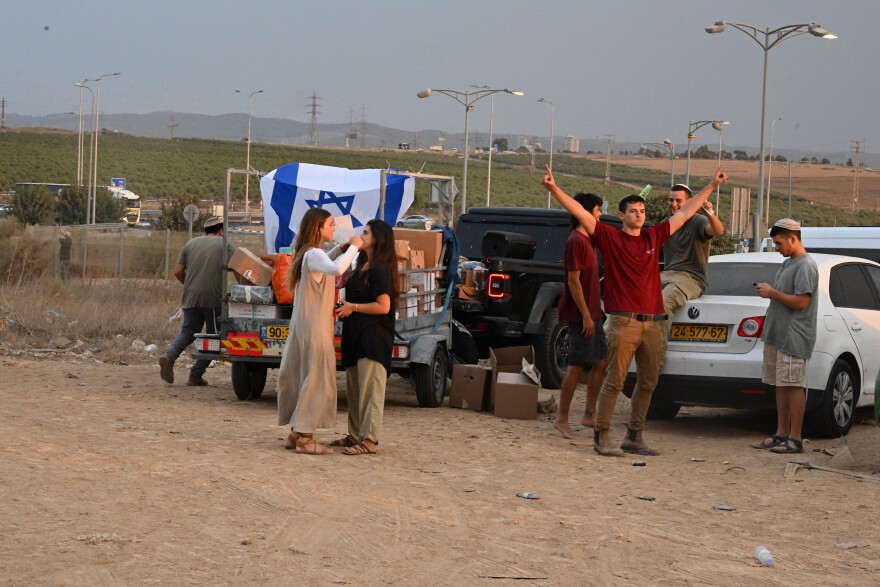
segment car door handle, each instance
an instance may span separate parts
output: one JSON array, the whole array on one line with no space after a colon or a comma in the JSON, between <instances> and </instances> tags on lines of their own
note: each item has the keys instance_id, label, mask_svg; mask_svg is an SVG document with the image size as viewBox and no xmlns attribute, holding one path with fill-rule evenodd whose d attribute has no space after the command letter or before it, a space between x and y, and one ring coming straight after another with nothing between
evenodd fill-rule
<instances>
[{"instance_id":1,"label":"car door handle","mask_svg":"<svg viewBox=\"0 0 880 587\"><path fill-rule=\"evenodd\" d=\"M856 322L854 322L851 327L852 330L855 331L861 331L862 329L862 327L860 323Z\"/></svg>"}]
</instances>

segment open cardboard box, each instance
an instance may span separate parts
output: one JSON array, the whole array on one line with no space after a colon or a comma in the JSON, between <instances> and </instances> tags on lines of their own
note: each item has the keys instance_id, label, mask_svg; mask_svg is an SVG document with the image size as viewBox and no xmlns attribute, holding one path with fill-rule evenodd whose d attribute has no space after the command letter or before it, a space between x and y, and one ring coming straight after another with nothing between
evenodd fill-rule
<instances>
[{"instance_id":1,"label":"open cardboard box","mask_svg":"<svg viewBox=\"0 0 880 587\"><path fill-rule=\"evenodd\" d=\"M240 283L261 286L271 286L273 273L273 268L245 247L238 247L228 263L228 268L232 270Z\"/></svg>"},{"instance_id":2,"label":"open cardboard box","mask_svg":"<svg viewBox=\"0 0 880 587\"><path fill-rule=\"evenodd\" d=\"M523 419L534 419L537 415L537 401L540 388L540 375L535 367L534 349L530 346L521 346L496 349L490 348L490 361L492 372L492 380L491 391L488 403L495 415L502 418ZM525 364L527 374L523 374Z\"/></svg>"}]
</instances>

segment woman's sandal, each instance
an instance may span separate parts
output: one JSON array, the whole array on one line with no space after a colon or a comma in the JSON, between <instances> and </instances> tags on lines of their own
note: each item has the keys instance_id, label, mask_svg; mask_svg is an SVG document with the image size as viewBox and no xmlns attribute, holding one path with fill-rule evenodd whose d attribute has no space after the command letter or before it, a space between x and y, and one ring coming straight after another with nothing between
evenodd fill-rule
<instances>
[{"instance_id":1,"label":"woman's sandal","mask_svg":"<svg viewBox=\"0 0 880 587\"><path fill-rule=\"evenodd\" d=\"M284 448L288 450L292 450L296 448L299 439L301 435L297 432L292 432L288 436L284 444Z\"/></svg>"},{"instance_id":2,"label":"woman's sandal","mask_svg":"<svg viewBox=\"0 0 880 587\"><path fill-rule=\"evenodd\" d=\"M360 442L344 450L343 454L351 456L358 455L377 454L377 448L375 447L372 448L362 442Z\"/></svg>"},{"instance_id":3,"label":"woman's sandal","mask_svg":"<svg viewBox=\"0 0 880 587\"><path fill-rule=\"evenodd\" d=\"M792 438L786 438L784 442L768 450L776 454L798 454L804 452L803 444L802 441Z\"/></svg>"},{"instance_id":4,"label":"woman's sandal","mask_svg":"<svg viewBox=\"0 0 880 587\"><path fill-rule=\"evenodd\" d=\"M335 447L339 447L348 448L356 446L358 443L352 436L346 435L345 437L331 441L328 446Z\"/></svg>"},{"instance_id":5,"label":"woman's sandal","mask_svg":"<svg viewBox=\"0 0 880 587\"><path fill-rule=\"evenodd\" d=\"M334 453L334 450L317 442L313 436L301 436L296 445L296 452L302 454L322 455Z\"/></svg>"},{"instance_id":6,"label":"woman's sandal","mask_svg":"<svg viewBox=\"0 0 880 587\"><path fill-rule=\"evenodd\" d=\"M778 436L774 434L774 435L759 442L752 443L750 446L755 449L766 450L770 450L783 444L788 440L788 436Z\"/></svg>"}]
</instances>

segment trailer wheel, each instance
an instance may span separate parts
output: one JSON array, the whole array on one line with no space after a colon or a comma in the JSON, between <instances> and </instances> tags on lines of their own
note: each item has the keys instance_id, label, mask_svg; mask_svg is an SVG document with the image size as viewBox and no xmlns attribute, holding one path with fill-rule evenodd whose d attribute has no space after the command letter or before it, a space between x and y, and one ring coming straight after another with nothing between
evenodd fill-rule
<instances>
[{"instance_id":1,"label":"trailer wheel","mask_svg":"<svg viewBox=\"0 0 880 587\"><path fill-rule=\"evenodd\" d=\"M413 364L412 368L417 399L420 407L439 407L442 403L446 392L447 376L447 361L446 348L442 345L438 344L435 349L430 364Z\"/></svg>"},{"instance_id":2,"label":"trailer wheel","mask_svg":"<svg viewBox=\"0 0 880 587\"><path fill-rule=\"evenodd\" d=\"M243 401L258 399L262 395L267 377L267 366L241 362L234 362L232 365L231 376L233 389L237 398Z\"/></svg>"}]
</instances>

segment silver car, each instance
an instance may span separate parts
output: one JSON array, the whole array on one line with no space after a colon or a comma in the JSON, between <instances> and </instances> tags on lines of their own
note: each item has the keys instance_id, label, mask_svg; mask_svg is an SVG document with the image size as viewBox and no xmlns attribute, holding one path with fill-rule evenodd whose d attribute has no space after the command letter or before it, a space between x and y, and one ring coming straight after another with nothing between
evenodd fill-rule
<instances>
[{"instance_id":1,"label":"silver car","mask_svg":"<svg viewBox=\"0 0 880 587\"><path fill-rule=\"evenodd\" d=\"M396 225L398 227L425 230L430 230L434 225L434 221L432 218L422 215L410 215L399 220Z\"/></svg>"}]
</instances>

